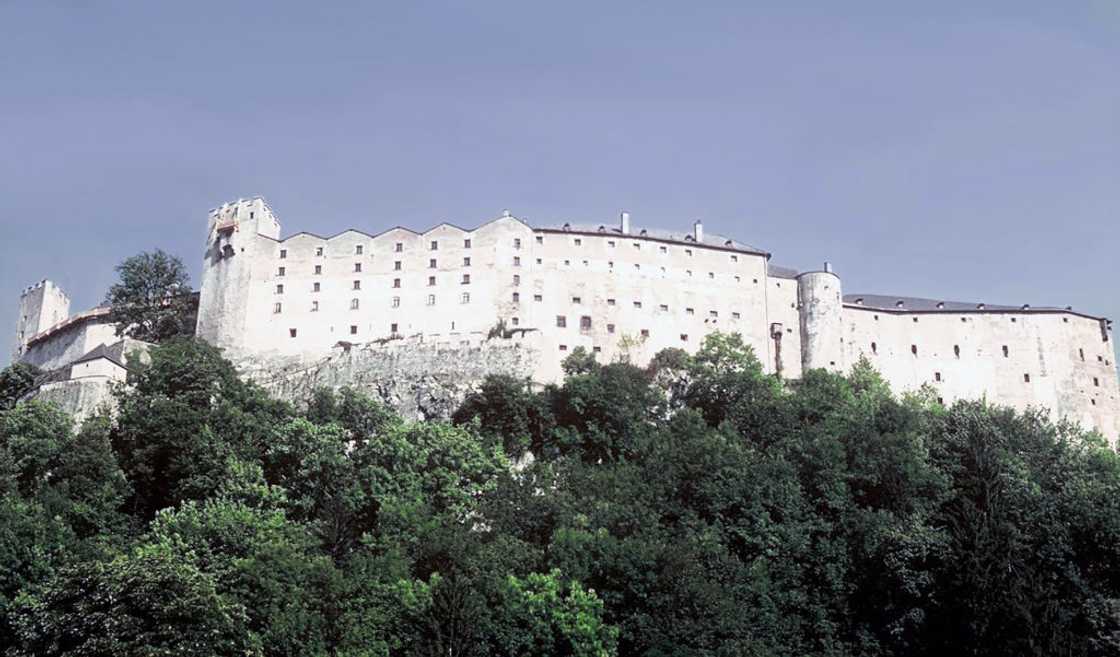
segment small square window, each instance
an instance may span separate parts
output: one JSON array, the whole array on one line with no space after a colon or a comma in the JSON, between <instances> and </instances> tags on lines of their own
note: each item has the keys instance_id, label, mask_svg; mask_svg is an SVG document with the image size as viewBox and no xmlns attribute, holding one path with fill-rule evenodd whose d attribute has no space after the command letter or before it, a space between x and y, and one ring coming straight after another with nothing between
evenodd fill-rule
<instances>
[{"instance_id":1,"label":"small square window","mask_svg":"<svg viewBox=\"0 0 1120 657\"><path fill-rule=\"evenodd\" d=\"M284 267L279 267L278 269L277 276L282 277L286 276L286 268Z\"/></svg>"},{"instance_id":2,"label":"small square window","mask_svg":"<svg viewBox=\"0 0 1120 657\"><path fill-rule=\"evenodd\" d=\"M282 259L286 259L287 257L287 251L286 249L282 249L279 253L279 258Z\"/></svg>"},{"instance_id":3,"label":"small square window","mask_svg":"<svg viewBox=\"0 0 1120 657\"><path fill-rule=\"evenodd\" d=\"M356 245L356 249L355 251L356 255L362 255L364 251L364 246L362 245Z\"/></svg>"},{"instance_id":4,"label":"small square window","mask_svg":"<svg viewBox=\"0 0 1120 657\"><path fill-rule=\"evenodd\" d=\"M593 353L600 353L602 350L601 346L597 346L597 345L593 347Z\"/></svg>"},{"instance_id":5,"label":"small square window","mask_svg":"<svg viewBox=\"0 0 1120 657\"><path fill-rule=\"evenodd\" d=\"M519 325L519 318L517 317L512 317L511 319L511 323L514 327Z\"/></svg>"},{"instance_id":6,"label":"small square window","mask_svg":"<svg viewBox=\"0 0 1120 657\"><path fill-rule=\"evenodd\" d=\"M660 246L659 248L659 252L662 254L667 254L667 247L665 246Z\"/></svg>"},{"instance_id":7,"label":"small square window","mask_svg":"<svg viewBox=\"0 0 1120 657\"><path fill-rule=\"evenodd\" d=\"M322 266L320 265L315 265L314 270L314 274L317 275L321 275L322 273Z\"/></svg>"},{"instance_id":8,"label":"small square window","mask_svg":"<svg viewBox=\"0 0 1120 657\"><path fill-rule=\"evenodd\" d=\"M297 336L297 329L293 328L290 328L289 331L290 338L296 338Z\"/></svg>"},{"instance_id":9,"label":"small square window","mask_svg":"<svg viewBox=\"0 0 1120 657\"><path fill-rule=\"evenodd\" d=\"M395 278L394 280L393 278L393 283L392 287L395 288L400 288L401 286L401 279L399 278Z\"/></svg>"},{"instance_id":10,"label":"small square window","mask_svg":"<svg viewBox=\"0 0 1120 657\"><path fill-rule=\"evenodd\" d=\"M436 298L435 295L430 294L427 298L427 305L430 306L434 306L436 302Z\"/></svg>"},{"instance_id":11,"label":"small square window","mask_svg":"<svg viewBox=\"0 0 1120 657\"><path fill-rule=\"evenodd\" d=\"M278 284L275 289L275 293L278 294L283 294L284 292L284 287L282 284Z\"/></svg>"},{"instance_id":12,"label":"small square window","mask_svg":"<svg viewBox=\"0 0 1120 657\"><path fill-rule=\"evenodd\" d=\"M607 324L607 331L610 335L615 333L615 324Z\"/></svg>"},{"instance_id":13,"label":"small square window","mask_svg":"<svg viewBox=\"0 0 1120 657\"><path fill-rule=\"evenodd\" d=\"M359 299L355 298L351 300L350 309L353 310L358 310L360 306L360 302Z\"/></svg>"},{"instance_id":14,"label":"small square window","mask_svg":"<svg viewBox=\"0 0 1120 657\"><path fill-rule=\"evenodd\" d=\"M357 325L351 325L350 328L350 334L352 335L356 335L358 331L358 329Z\"/></svg>"},{"instance_id":15,"label":"small square window","mask_svg":"<svg viewBox=\"0 0 1120 657\"><path fill-rule=\"evenodd\" d=\"M519 303L520 301L520 295L518 292L514 292L513 294L512 292L512 302L515 303Z\"/></svg>"},{"instance_id":16,"label":"small square window","mask_svg":"<svg viewBox=\"0 0 1120 657\"><path fill-rule=\"evenodd\" d=\"M637 242L633 243L633 245L636 250L640 250L641 248L641 244Z\"/></svg>"},{"instance_id":17,"label":"small square window","mask_svg":"<svg viewBox=\"0 0 1120 657\"><path fill-rule=\"evenodd\" d=\"M359 280L354 280L353 283L353 290L360 290L361 288L361 281Z\"/></svg>"},{"instance_id":18,"label":"small square window","mask_svg":"<svg viewBox=\"0 0 1120 657\"><path fill-rule=\"evenodd\" d=\"M401 271L402 269L402 261L394 261L394 271Z\"/></svg>"},{"instance_id":19,"label":"small square window","mask_svg":"<svg viewBox=\"0 0 1120 657\"><path fill-rule=\"evenodd\" d=\"M472 240L468 238L464 239L464 243L463 248L468 249L472 248Z\"/></svg>"},{"instance_id":20,"label":"small square window","mask_svg":"<svg viewBox=\"0 0 1120 657\"><path fill-rule=\"evenodd\" d=\"M469 304L470 300L470 294L467 292L465 292L461 294L461 304Z\"/></svg>"},{"instance_id":21,"label":"small square window","mask_svg":"<svg viewBox=\"0 0 1120 657\"><path fill-rule=\"evenodd\" d=\"M572 303L575 304L580 304L581 302L581 297L576 296L572 296Z\"/></svg>"},{"instance_id":22,"label":"small square window","mask_svg":"<svg viewBox=\"0 0 1120 657\"><path fill-rule=\"evenodd\" d=\"M666 304L660 304L659 306L659 310L663 312L668 312L670 307Z\"/></svg>"},{"instance_id":23,"label":"small square window","mask_svg":"<svg viewBox=\"0 0 1120 657\"><path fill-rule=\"evenodd\" d=\"M462 277L461 284L470 284L471 281L470 274L462 274Z\"/></svg>"},{"instance_id":24,"label":"small square window","mask_svg":"<svg viewBox=\"0 0 1120 657\"><path fill-rule=\"evenodd\" d=\"M429 268L437 268L437 260L435 259L430 259L429 262Z\"/></svg>"},{"instance_id":25,"label":"small square window","mask_svg":"<svg viewBox=\"0 0 1120 657\"><path fill-rule=\"evenodd\" d=\"M400 297L395 295L392 299L391 303L391 307L395 308L399 308L400 306Z\"/></svg>"},{"instance_id":26,"label":"small square window","mask_svg":"<svg viewBox=\"0 0 1120 657\"><path fill-rule=\"evenodd\" d=\"M394 252L403 252L403 243L399 242L396 242L394 246Z\"/></svg>"},{"instance_id":27,"label":"small square window","mask_svg":"<svg viewBox=\"0 0 1120 657\"><path fill-rule=\"evenodd\" d=\"M390 330L391 334L396 334L398 331L398 324L396 323L391 323Z\"/></svg>"},{"instance_id":28,"label":"small square window","mask_svg":"<svg viewBox=\"0 0 1120 657\"><path fill-rule=\"evenodd\" d=\"M688 340L688 334L680 334L680 340L683 342L687 342Z\"/></svg>"},{"instance_id":29,"label":"small square window","mask_svg":"<svg viewBox=\"0 0 1120 657\"><path fill-rule=\"evenodd\" d=\"M543 244L543 236L537 236L535 237L537 245L538 244Z\"/></svg>"},{"instance_id":30,"label":"small square window","mask_svg":"<svg viewBox=\"0 0 1120 657\"><path fill-rule=\"evenodd\" d=\"M642 307L642 302L640 301L633 301L633 307L637 309L643 308Z\"/></svg>"},{"instance_id":31,"label":"small square window","mask_svg":"<svg viewBox=\"0 0 1120 657\"><path fill-rule=\"evenodd\" d=\"M317 247L316 250L316 256L321 258L324 254L324 248L322 247Z\"/></svg>"},{"instance_id":32,"label":"small square window","mask_svg":"<svg viewBox=\"0 0 1120 657\"><path fill-rule=\"evenodd\" d=\"M471 265L471 258L469 257L464 257L462 266L466 267L470 267Z\"/></svg>"},{"instance_id":33,"label":"small square window","mask_svg":"<svg viewBox=\"0 0 1120 657\"><path fill-rule=\"evenodd\" d=\"M436 284L436 277L434 276L429 276L428 279L428 286L435 286Z\"/></svg>"},{"instance_id":34,"label":"small square window","mask_svg":"<svg viewBox=\"0 0 1120 657\"><path fill-rule=\"evenodd\" d=\"M714 272L708 272L708 278L710 279L714 279Z\"/></svg>"},{"instance_id":35,"label":"small square window","mask_svg":"<svg viewBox=\"0 0 1120 657\"><path fill-rule=\"evenodd\" d=\"M556 318L556 326L562 328L566 327L566 316L558 315Z\"/></svg>"},{"instance_id":36,"label":"small square window","mask_svg":"<svg viewBox=\"0 0 1120 657\"><path fill-rule=\"evenodd\" d=\"M685 311L687 315L694 315L694 312L695 314L694 308L685 308L687 309Z\"/></svg>"},{"instance_id":37,"label":"small square window","mask_svg":"<svg viewBox=\"0 0 1120 657\"><path fill-rule=\"evenodd\" d=\"M732 262L738 262L738 256L736 255L731 255L730 257Z\"/></svg>"},{"instance_id":38,"label":"small square window","mask_svg":"<svg viewBox=\"0 0 1120 657\"><path fill-rule=\"evenodd\" d=\"M534 302L539 302L543 301L543 296L540 294L535 294L533 298Z\"/></svg>"},{"instance_id":39,"label":"small square window","mask_svg":"<svg viewBox=\"0 0 1120 657\"><path fill-rule=\"evenodd\" d=\"M581 316L580 321L580 327L581 331L587 331L591 330L592 326L592 318L589 316Z\"/></svg>"},{"instance_id":40,"label":"small square window","mask_svg":"<svg viewBox=\"0 0 1120 657\"><path fill-rule=\"evenodd\" d=\"M692 249L685 249L685 252L686 256L690 257L694 254L693 253Z\"/></svg>"},{"instance_id":41,"label":"small square window","mask_svg":"<svg viewBox=\"0 0 1120 657\"><path fill-rule=\"evenodd\" d=\"M741 313L739 312L732 312L732 319L736 320L741 319Z\"/></svg>"},{"instance_id":42,"label":"small square window","mask_svg":"<svg viewBox=\"0 0 1120 657\"><path fill-rule=\"evenodd\" d=\"M581 246L582 244L582 240L579 238L575 238L574 241L574 245L577 246Z\"/></svg>"},{"instance_id":43,"label":"small square window","mask_svg":"<svg viewBox=\"0 0 1120 657\"><path fill-rule=\"evenodd\" d=\"M616 244L616 242L612 240L610 240L606 243L608 244L608 248L615 248Z\"/></svg>"},{"instance_id":44,"label":"small square window","mask_svg":"<svg viewBox=\"0 0 1120 657\"><path fill-rule=\"evenodd\" d=\"M321 290L321 283L317 282L316 282L314 283L313 284L313 292L320 292Z\"/></svg>"},{"instance_id":45,"label":"small square window","mask_svg":"<svg viewBox=\"0 0 1120 657\"><path fill-rule=\"evenodd\" d=\"M607 301L607 305L610 306L615 306L617 301L613 298L608 298Z\"/></svg>"},{"instance_id":46,"label":"small square window","mask_svg":"<svg viewBox=\"0 0 1120 657\"><path fill-rule=\"evenodd\" d=\"M648 329L641 329L640 333L641 337L645 338L649 338L650 333Z\"/></svg>"},{"instance_id":47,"label":"small square window","mask_svg":"<svg viewBox=\"0 0 1120 657\"><path fill-rule=\"evenodd\" d=\"M357 273L361 273L362 271L362 263L355 263L354 266L354 272Z\"/></svg>"},{"instance_id":48,"label":"small square window","mask_svg":"<svg viewBox=\"0 0 1120 657\"><path fill-rule=\"evenodd\" d=\"M559 344L559 350L562 351L567 351L567 345L565 345L561 344L560 346Z\"/></svg>"},{"instance_id":49,"label":"small square window","mask_svg":"<svg viewBox=\"0 0 1120 657\"><path fill-rule=\"evenodd\" d=\"M709 313L709 317L712 318L718 318L718 311L714 310L710 310Z\"/></svg>"},{"instance_id":50,"label":"small square window","mask_svg":"<svg viewBox=\"0 0 1120 657\"><path fill-rule=\"evenodd\" d=\"M438 250L438 241L431 241L430 244L430 251L434 251Z\"/></svg>"},{"instance_id":51,"label":"small square window","mask_svg":"<svg viewBox=\"0 0 1120 657\"><path fill-rule=\"evenodd\" d=\"M1028 373L1024 373L1023 377L1024 381L1029 383L1030 381L1030 374Z\"/></svg>"}]
</instances>

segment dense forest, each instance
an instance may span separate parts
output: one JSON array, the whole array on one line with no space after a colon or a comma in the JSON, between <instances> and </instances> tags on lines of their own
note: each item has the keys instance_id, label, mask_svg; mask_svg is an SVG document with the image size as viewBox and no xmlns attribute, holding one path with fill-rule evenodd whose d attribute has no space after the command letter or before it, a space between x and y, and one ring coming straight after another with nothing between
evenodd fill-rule
<instances>
[{"instance_id":1,"label":"dense forest","mask_svg":"<svg viewBox=\"0 0 1120 657\"><path fill-rule=\"evenodd\" d=\"M87 655L604 656L1116 655L1120 648L1120 460L1100 438L1044 417L971 402L941 408L932 395L895 396L866 363L844 376L813 370L798 382L770 377L736 336L715 334L694 355L667 349L645 369L622 363L601 364L579 349L566 359L564 383L539 389L512 377L492 377L462 404L451 422L411 422L351 390L321 391L301 405L284 404L242 379L216 349L190 337L166 340L117 393L118 410L77 426L51 406L17 400L35 376L18 364L0 374L0 651L12 656Z\"/></svg>"}]
</instances>

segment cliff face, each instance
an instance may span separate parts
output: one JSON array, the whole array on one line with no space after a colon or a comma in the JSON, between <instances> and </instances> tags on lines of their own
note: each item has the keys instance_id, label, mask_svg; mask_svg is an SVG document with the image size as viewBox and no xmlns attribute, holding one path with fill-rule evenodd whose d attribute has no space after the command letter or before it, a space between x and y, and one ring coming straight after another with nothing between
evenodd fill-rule
<instances>
[{"instance_id":1,"label":"cliff face","mask_svg":"<svg viewBox=\"0 0 1120 657\"><path fill-rule=\"evenodd\" d=\"M359 345L339 345L327 356L313 361L298 359L278 359L266 362L252 361L239 364L239 370L278 397L298 404L306 402L317 388L351 387L398 410L404 417L414 419L448 419L468 393L490 374L505 374L521 377L530 377L541 360L538 334L527 333L510 338L487 338L475 335L435 342L418 337Z\"/></svg>"}]
</instances>

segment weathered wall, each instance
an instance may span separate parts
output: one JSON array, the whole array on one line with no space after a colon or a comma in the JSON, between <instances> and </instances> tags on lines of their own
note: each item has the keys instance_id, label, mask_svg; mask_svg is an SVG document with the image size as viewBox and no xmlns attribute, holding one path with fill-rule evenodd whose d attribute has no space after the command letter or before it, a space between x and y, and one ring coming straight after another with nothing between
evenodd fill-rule
<instances>
[{"instance_id":1,"label":"weathered wall","mask_svg":"<svg viewBox=\"0 0 1120 657\"><path fill-rule=\"evenodd\" d=\"M394 407L406 417L417 419L447 419L471 390L475 389L488 374L505 374L527 378L538 366L541 358L539 334L528 332L514 337L489 339L477 334L454 335L438 340L414 338L336 348L320 359L280 358L243 364L242 371L279 398L303 404L317 388L351 387Z\"/></svg>"},{"instance_id":2,"label":"weathered wall","mask_svg":"<svg viewBox=\"0 0 1120 657\"><path fill-rule=\"evenodd\" d=\"M69 316L70 300L64 292L51 281L45 280L25 290L21 295L14 349L12 353L12 362L16 362L23 358L26 348L26 343L34 336L63 321Z\"/></svg>"},{"instance_id":3,"label":"weathered wall","mask_svg":"<svg viewBox=\"0 0 1120 657\"><path fill-rule=\"evenodd\" d=\"M950 312L909 313L845 306L843 313L845 358L847 367L866 356L896 391L915 390L928 383L947 405L955 400L980 398L1021 409L1032 405L1049 408L1055 417L1065 417L1091 428L1095 427L1114 442L1120 437L1120 397L1111 339L1105 342L1100 320L1063 312Z\"/></svg>"},{"instance_id":4,"label":"weathered wall","mask_svg":"<svg viewBox=\"0 0 1120 657\"><path fill-rule=\"evenodd\" d=\"M802 357L802 366L806 369L822 368L842 372L845 368L843 352L841 280L834 273L822 271L804 273L798 276L798 293L800 309L800 322Z\"/></svg>"},{"instance_id":5,"label":"weathered wall","mask_svg":"<svg viewBox=\"0 0 1120 657\"><path fill-rule=\"evenodd\" d=\"M114 407L113 386L119 383L112 377L87 377L80 379L56 382L43 385L32 394L28 398L53 404L72 417L77 425L104 408L111 411Z\"/></svg>"},{"instance_id":6,"label":"weathered wall","mask_svg":"<svg viewBox=\"0 0 1120 657\"><path fill-rule=\"evenodd\" d=\"M20 360L45 370L50 370L62 367L83 356L101 344L111 344L120 340L115 333L115 325L95 320L76 323L30 345Z\"/></svg>"}]
</instances>

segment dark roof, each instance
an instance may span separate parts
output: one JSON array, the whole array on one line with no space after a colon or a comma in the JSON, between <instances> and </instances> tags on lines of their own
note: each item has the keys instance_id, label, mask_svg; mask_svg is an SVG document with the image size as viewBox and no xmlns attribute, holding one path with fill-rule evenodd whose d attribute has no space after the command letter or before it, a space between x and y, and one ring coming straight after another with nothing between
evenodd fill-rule
<instances>
[{"instance_id":1,"label":"dark roof","mask_svg":"<svg viewBox=\"0 0 1120 657\"><path fill-rule=\"evenodd\" d=\"M792 279L796 279L799 273L796 269L770 264L768 262L767 271L768 276L776 278Z\"/></svg>"},{"instance_id":2,"label":"dark roof","mask_svg":"<svg viewBox=\"0 0 1120 657\"><path fill-rule=\"evenodd\" d=\"M72 365L88 362L104 358L117 365L122 368L126 368L124 355L125 341L122 340L109 346L101 344L83 356L73 361Z\"/></svg>"},{"instance_id":3,"label":"dark roof","mask_svg":"<svg viewBox=\"0 0 1120 657\"><path fill-rule=\"evenodd\" d=\"M561 224L541 224L531 226L535 230L554 232L567 232L594 235L613 235L620 238L643 238L685 244L698 244L692 232L677 232L658 229L649 229L645 228L633 229L628 233L623 233L618 225L600 224L577 224L568 222ZM700 245L709 247L739 251L769 256L767 252L761 249L718 234L705 232Z\"/></svg>"},{"instance_id":4,"label":"dark roof","mask_svg":"<svg viewBox=\"0 0 1120 657\"><path fill-rule=\"evenodd\" d=\"M1074 311L1069 307L1035 306L1027 304L1018 306L994 304L979 302L963 302L904 296L898 296L871 294L845 294L842 298L845 306L893 312L1007 312L1070 313L1094 319L1105 319L1100 317Z\"/></svg>"}]
</instances>

